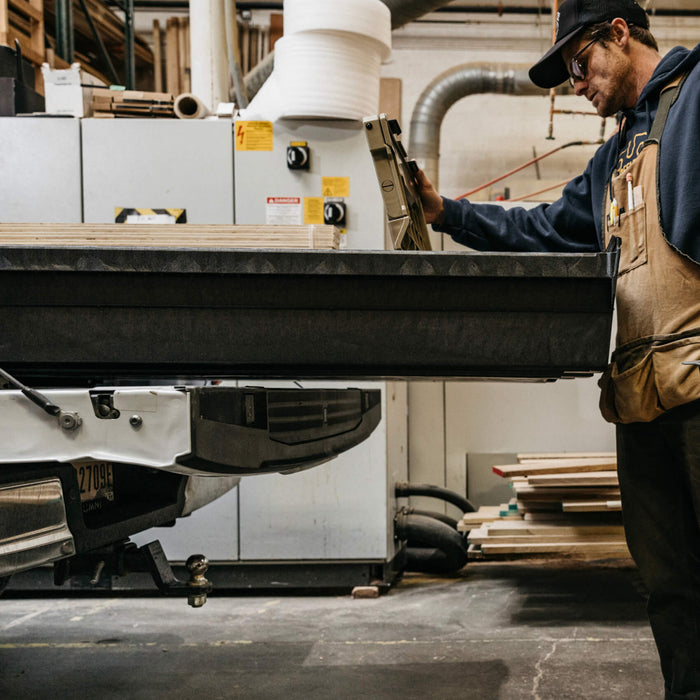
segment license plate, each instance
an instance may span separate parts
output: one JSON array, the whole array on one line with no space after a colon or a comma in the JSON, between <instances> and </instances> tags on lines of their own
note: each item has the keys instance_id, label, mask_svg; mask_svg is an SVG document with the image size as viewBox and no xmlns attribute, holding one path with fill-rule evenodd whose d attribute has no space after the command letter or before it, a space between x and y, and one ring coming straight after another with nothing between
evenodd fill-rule
<instances>
[{"instance_id":1,"label":"license plate","mask_svg":"<svg viewBox=\"0 0 700 700\"><path fill-rule=\"evenodd\" d=\"M113 464L109 462L87 462L73 465L76 470L80 492L80 496L83 503L103 499L109 501L114 501L114 487Z\"/></svg>"}]
</instances>

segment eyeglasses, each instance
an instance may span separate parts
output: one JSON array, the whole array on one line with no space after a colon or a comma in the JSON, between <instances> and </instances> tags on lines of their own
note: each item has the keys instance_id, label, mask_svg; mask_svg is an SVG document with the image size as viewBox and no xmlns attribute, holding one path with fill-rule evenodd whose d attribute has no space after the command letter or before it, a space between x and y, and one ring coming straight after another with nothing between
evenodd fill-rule
<instances>
[{"instance_id":1,"label":"eyeglasses","mask_svg":"<svg viewBox=\"0 0 700 700\"><path fill-rule=\"evenodd\" d=\"M591 46L599 40L598 38L594 38L575 54L571 59L569 63L569 84L574 88L576 80L585 80L587 66L585 62L583 64L579 61L579 57Z\"/></svg>"}]
</instances>

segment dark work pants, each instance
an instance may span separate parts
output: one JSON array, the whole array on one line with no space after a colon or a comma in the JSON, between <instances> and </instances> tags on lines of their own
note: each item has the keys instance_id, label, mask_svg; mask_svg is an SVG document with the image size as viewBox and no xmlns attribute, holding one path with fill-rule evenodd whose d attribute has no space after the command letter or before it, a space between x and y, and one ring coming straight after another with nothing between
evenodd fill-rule
<instances>
[{"instance_id":1,"label":"dark work pants","mask_svg":"<svg viewBox=\"0 0 700 700\"><path fill-rule=\"evenodd\" d=\"M667 412L652 422L617 425L618 466L626 536L630 550L649 593L648 614L659 654L666 688L666 700L687 699L700 700L700 400Z\"/></svg>"}]
</instances>

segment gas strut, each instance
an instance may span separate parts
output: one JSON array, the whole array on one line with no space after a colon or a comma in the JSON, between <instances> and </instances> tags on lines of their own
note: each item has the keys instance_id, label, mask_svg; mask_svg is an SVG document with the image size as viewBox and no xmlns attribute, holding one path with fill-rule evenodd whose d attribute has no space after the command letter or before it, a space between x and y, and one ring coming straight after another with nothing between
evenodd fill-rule
<instances>
[{"instance_id":1,"label":"gas strut","mask_svg":"<svg viewBox=\"0 0 700 700\"><path fill-rule=\"evenodd\" d=\"M0 378L4 380L13 387L19 390L32 402L50 415L56 417L61 428L67 431L72 431L77 429L82 424L82 420L76 412L64 411L58 406L40 392L23 384L17 379L5 371L0 368Z\"/></svg>"}]
</instances>

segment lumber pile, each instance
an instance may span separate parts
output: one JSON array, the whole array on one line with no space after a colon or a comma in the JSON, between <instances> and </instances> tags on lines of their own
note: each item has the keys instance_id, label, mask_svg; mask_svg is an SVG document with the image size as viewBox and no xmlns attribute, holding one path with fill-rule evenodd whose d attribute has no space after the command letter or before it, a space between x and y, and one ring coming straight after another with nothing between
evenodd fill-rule
<instances>
[{"instance_id":1,"label":"lumber pile","mask_svg":"<svg viewBox=\"0 0 700 700\"><path fill-rule=\"evenodd\" d=\"M459 524L459 530L467 533L471 558L547 556L590 558L629 556L622 525L620 495L615 455L520 455L517 464L493 467L493 472L509 480L514 496L507 504L479 508L477 512L465 514Z\"/></svg>"},{"instance_id":2,"label":"lumber pile","mask_svg":"<svg viewBox=\"0 0 700 700\"><path fill-rule=\"evenodd\" d=\"M190 26L189 17L180 16L167 18L165 30L161 30L158 20L154 20L154 32L153 37L154 53L157 62L161 62L160 71L154 74L154 84L156 90L163 90L178 95L191 92Z\"/></svg>"},{"instance_id":3,"label":"lumber pile","mask_svg":"<svg viewBox=\"0 0 700 700\"><path fill-rule=\"evenodd\" d=\"M114 11L101 0L84 0L92 21L97 29L122 83L125 81L124 70L126 45L125 40L125 24L121 15ZM80 0L72 0L75 58L84 70L98 77L106 84L114 83L101 57L98 46ZM137 34L135 38L134 53L136 73L136 88L151 88L153 76L153 54L147 41ZM56 24L56 0L44 0L44 12L46 31L46 40L51 48L47 53L47 59L52 68L67 68L69 65L54 55L55 42L54 31Z\"/></svg>"},{"instance_id":4,"label":"lumber pile","mask_svg":"<svg viewBox=\"0 0 700 700\"><path fill-rule=\"evenodd\" d=\"M178 95L191 92L190 22L188 16L173 16L166 19L164 27L157 18L153 22L154 87L155 91L166 91ZM283 35L283 17L281 13L270 13L270 25L256 23L249 13L239 12L237 20L238 41L236 42L238 62L244 75L248 73L273 50L275 41Z\"/></svg>"},{"instance_id":5,"label":"lumber pile","mask_svg":"<svg viewBox=\"0 0 700 700\"><path fill-rule=\"evenodd\" d=\"M302 225L298 226L170 224L0 224L0 245L28 246L101 247L212 248L315 249L338 249L340 241L340 232L336 227L327 225Z\"/></svg>"},{"instance_id":6,"label":"lumber pile","mask_svg":"<svg viewBox=\"0 0 700 700\"><path fill-rule=\"evenodd\" d=\"M168 93L125 90L116 90L108 88L97 88L92 88L91 107L93 117L100 118L175 118L174 107L174 96Z\"/></svg>"},{"instance_id":7,"label":"lumber pile","mask_svg":"<svg viewBox=\"0 0 700 700\"><path fill-rule=\"evenodd\" d=\"M45 59L44 38L44 15L43 0L0 0L0 43L14 48L14 41L19 40L23 56L38 68Z\"/></svg>"}]
</instances>

